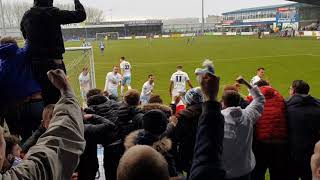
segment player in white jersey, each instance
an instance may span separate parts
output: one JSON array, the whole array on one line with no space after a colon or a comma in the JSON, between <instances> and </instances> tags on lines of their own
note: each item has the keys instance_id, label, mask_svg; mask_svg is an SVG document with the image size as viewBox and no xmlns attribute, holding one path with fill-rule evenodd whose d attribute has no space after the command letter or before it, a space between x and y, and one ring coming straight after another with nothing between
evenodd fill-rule
<instances>
[{"instance_id":1,"label":"player in white jersey","mask_svg":"<svg viewBox=\"0 0 320 180\"><path fill-rule=\"evenodd\" d=\"M250 82L250 83L253 87L255 84L256 83L260 81L260 80L264 78L265 70L264 68L258 68L257 71L257 75L252 78Z\"/></svg>"},{"instance_id":2,"label":"player in white jersey","mask_svg":"<svg viewBox=\"0 0 320 180\"><path fill-rule=\"evenodd\" d=\"M126 61L125 57L121 57L120 60L120 64L121 74L123 78L122 80L121 87L121 96L123 96L124 91L126 84L127 86L129 91L131 88L132 90L131 85L131 72L132 68L130 63L127 61Z\"/></svg>"},{"instance_id":3,"label":"player in white jersey","mask_svg":"<svg viewBox=\"0 0 320 180\"><path fill-rule=\"evenodd\" d=\"M155 83L154 82L155 78L154 80L154 75L150 74L148 77L148 81L143 84L145 85L143 85L140 97L140 101L142 105L146 104L148 103L151 96L152 95Z\"/></svg>"},{"instance_id":4,"label":"player in white jersey","mask_svg":"<svg viewBox=\"0 0 320 180\"><path fill-rule=\"evenodd\" d=\"M114 95L112 96L118 97L118 87L122 79L122 78L121 74L118 73L119 69L119 67L115 66L113 67L113 71L108 73L106 77L106 79L104 91L106 91L110 94L108 95Z\"/></svg>"},{"instance_id":5,"label":"player in white jersey","mask_svg":"<svg viewBox=\"0 0 320 180\"><path fill-rule=\"evenodd\" d=\"M104 55L105 45L103 41L100 41L99 45L100 47L100 51L102 55Z\"/></svg>"},{"instance_id":6,"label":"player in white jersey","mask_svg":"<svg viewBox=\"0 0 320 180\"><path fill-rule=\"evenodd\" d=\"M89 91L91 88L91 83L90 76L88 72L88 68L86 67L84 67L83 70L79 76L79 80L81 96L85 103L87 100L86 95Z\"/></svg>"},{"instance_id":7,"label":"player in white jersey","mask_svg":"<svg viewBox=\"0 0 320 180\"><path fill-rule=\"evenodd\" d=\"M173 101L182 94L185 94L186 92L186 83L188 83L189 87L192 88L193 88L191 82L187 73L182 71L183 67L180 65L178 66L177 67L177 71L171 76L170 83L170 88L169 90L171 98L172 96L172 101Z\"/></svg>"}]
</instances>

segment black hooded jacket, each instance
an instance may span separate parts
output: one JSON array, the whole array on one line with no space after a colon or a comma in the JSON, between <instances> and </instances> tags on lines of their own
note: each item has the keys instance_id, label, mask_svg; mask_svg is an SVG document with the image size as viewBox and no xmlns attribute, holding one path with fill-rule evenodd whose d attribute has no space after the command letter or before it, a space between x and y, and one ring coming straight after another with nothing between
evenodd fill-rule
<instances>
[{"instance_id":1,"label":"black hooded jacket","mask_svg":"<svg viewBox=\"0 0 320 180\"><path fill-rule=\"evenodd\" d=\"M88 100L88 109L87 107L84 111L88 114L95 114L103 117L111 121L116 124L118 117L119 104L116 102L112 100L110 100L106 97L101 95L95 95L97 96L90 97Z\"/></svg>"},{"instance_id":2,"label":"black hooded jacket","mask_svg":"<svg viewBox=\"0 0 320 180\"><path fill-rule=\"evenodd\" d=\"M295 161L301 162L305 162L310 165L310 158L313 153L314 145L319 141L320 137L320 101L308 95L294 95L286 102L287 108L287 115L289 135L289 140L292 157Z\"/></svg>"},{"instance_id":3,"label":"black hooded jacket","mask_svg":"<svg viewBox=\"0 0 320 180\"><path fill-rule=\"evenodd\" d=\"M63 38L62 34L61 25L66 24L83 22L86 18L86 14L85 10L83 6L79 0L74 0L75 6L75 11L60 10L53 6L53 0L34 0L34 6L24 14L21 23L21 30L24 38L28 40L29 46L30 55L32 59L62 59L62 56L65 51Z\"/></svg>"}]
</instances>

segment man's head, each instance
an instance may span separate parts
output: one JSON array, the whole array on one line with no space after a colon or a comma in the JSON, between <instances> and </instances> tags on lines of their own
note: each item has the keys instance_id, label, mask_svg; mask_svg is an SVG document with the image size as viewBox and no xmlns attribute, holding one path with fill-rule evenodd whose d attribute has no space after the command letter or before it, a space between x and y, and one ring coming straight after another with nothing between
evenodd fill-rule
<instances>
[{"instance_id":1,"label":"man's head","mask_svg":"<svg viewBox=\"0 0 320 180\"><path fill-rule=\"evenodd\" d=\"M118 66L114 66L113 69L113 73L117 74L119 71L119 67Z\"/></svg>"},{"instance_id":2,"label":"man's head","mask_svg":"<svg viewBox=\"0 0 320 180\"><path fill-rule=\"evenodd\" d=\"M16 42L15 38L8 36L9 37L5 37L1 38L0 43L0 45L11 44L17 44L17 40Z\"/></svg>"},{"instance_id":3,"label":"man's head","mask_svg":"<svg viewBox=\"0 0 320 180\"><path fill-rule=\"evenodd\" d=\"M224 108L233 107L238 107L240 103L241 98L240 94L236 91L232 90L228 90L224 91L222 98L222 101Z\"/></svg>"},{"instance_id":4,"label":"man's head","mask_svg":"<svg viewBox=\"0 0 320 180\"><path fill-rule=\"evenodd\" d=\"M164 133L167 127L168 121L166 114L163 111L159 110L152 110L143 115L143 129L152 134L156 136L158 136Z\"/></svg>"},{"instance_id":5,"label":"man's head","mask_svg":"<svg viewBox=\"0 0 320 180\"><path fill-rule=\"evenodd\" d=\"M120 59L120 63L124 61L125 61L125 57L121 57Z\"/></svg>"},{"instance_id":6,"label":"man's head","mask_svg":"<svg viewBox=\"0 0 320 180\"><path fill-rule=\"evenodd\" d=\"M169 180L168 164L162 155L151 147L143 145L137 145L127 150L120 160L119 165L117 171L117 180Z\"/></svg>"},{"instance_id":7,"label":"man's head","mask_svg":"<svg viewBox=\"0 0 320 180\"><path fill-rule=\"evenodd\" d=\"M21 149L21 147L19 145L20 141L16 136L11 135L3 137L5 138L6 146L6 158L10 161L11 161L13 157L20 157Z\"/></svg>"},{"instance_id":8,"label":"man's head","mask_svg":"<svg viewBox=\"0 0 320 180\"><path fill-rule=\"evenodd\" d=\"M91 91L90 89L86 95L87 99L88 99L93 96L100 95L102 95L102 91L99 89L91 89Z\"/></svg>"},{"instance_id":9,"label":"man's head","mask_svg":"<svg viewBox=\"0 0 320 180\"><path fill-rule=\"evenodd\" d=\"M85 77L88 73L88 67L84 67L82 72L84 76L85 74Z\"/></svg>"},{"instance_id":10,"label":"man's head","mask_svg":"<svg viewBox=\"0 0 320 180\"><path fill-rule=\"evenodd\" d=\"M155 78L153 74L149 74L151 75L148 75L148 79L151 85L154 81L155 79Z\"/></svg>"},{"instance_id":11,"label":"man's head","mask_svg":"<svg viewBox=\"0 0 320 180\"><path fill-rule=\"evenodd\" d=\"M192 105L202 103L204 102L204 99L203 94L200 87L196 87L198 88L193 88L187 91L187 92L183 97L182 99L185 104L188 105Z\"/></svg>"},{"instance_id":12,"label":"man's head","mask_svg":"<svg viewBox=\"0 0 320 180\"><path fill-rule=\"evenodd\" d=\"M320 142L318 142L315 146L314 153L311 158L311 168L312 172L313 180L320 180Z\"/></svg>"},{"instance_id":13,"label":"man's head","mask_svg":"<svg viewBox=\"0 0 320 180\"><path fill-rule=\"evenodd\" d=\"M262 68L258 68L257 71L257 75L261 78L263 78L265 73L265 68L261 67Z\"/></svg>"},{"instance_id":14,"label":"man's head","mask_svg":"<svg viewBox=\"0 0 320 180\"><path fill-rule=\"evenodd\" d=\"M183 66L182 65L178 65L177 68L177 70L182 70L183 68Z\"/></svg>"},{"instance_id":15,"label":"man's head","mask_svg":"<svg viewBox=\"0 0 320 180\"><path fill-rule=\"evenodd\" d=\"M124 97L124 101L127 105L131 106L135 106L139 105L140 99L140 94L137 90L131 89L132 90L128 90L125 95Z\"/></svg>"},{"instance_id":16,"label":"man's head","mask_svg":"<svg viewBox=\"0 0 320 180\"><path fill-rule=\"evenodd\" d=\"M238 93L238 88L234 85L225 85L223 90L226 91L237 91Z\"/></svg>"},{"instance_id":17,"label":"man's head","mask_svg":"<svg viewBox=\"0 0 320 180\"><path fill-rule=\"evenodd\" d=\"M290 89L290 94L291 96L296 94L307 95L309 94L310 88L309 84L306 82L302 80L296 80L294 81L293 81L291 86Z\"/></svg>"},{"instance_id":18,"label":"man's head","mask_svg":"<svg viewBox=\"0 0 320 180\"><path fill-rule=\"evenodd\" d=\"M48 129L50 122L53 116L53 113L55 105L54 104L50 104L46 106L43 111L42 116L42 122L43 120L42 124L44 128Z\"/></svg>"},{"instance_id":19,"label":"man's head","mask_svg":"<svg viewBox=\"0 0 320 180\"><path fill-rule=\"evenodd\" d=\"M151 95L150 99L149 99L148 103L152 104L153 103L163 104L163 100L161 99L160 95Z\"/></svg>"},{"instance_id":20,"label":"man's head","mask_svg":"<svg viewBox=\"0 0 320 180\"><path fill-rule=\"evenodd\" d=\"M41 7L52 7L53 5L53 0L34 0L34 6Z\"/></svg>"}]
</instances>

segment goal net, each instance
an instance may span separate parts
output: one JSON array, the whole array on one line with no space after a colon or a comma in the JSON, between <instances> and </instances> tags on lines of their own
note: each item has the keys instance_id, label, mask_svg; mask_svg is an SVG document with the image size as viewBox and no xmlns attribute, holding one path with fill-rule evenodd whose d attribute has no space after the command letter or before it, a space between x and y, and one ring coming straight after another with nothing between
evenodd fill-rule
<instances>
[{"instance_id":1,"label":"goal net","mask_svg":"<svg viewBox=\"0 0 320 180\"><path fill-rule=\"evenodd\" d=\"M82 72L84 67L88 68L88 73L90 77L90 89L96 88L95 72L94 59L93 53L93 49L90 45L90 47L72 47L66 48L66 52L64 55L64 60L67 72L67 75L70 83L73 88L78 99L83 105L84 101L80 89L80 85L79 76Z\"/></svg>"},{"instance_id":2,"label":"goal net","mask_svg":"<svg viewBox=\"0 0 320 180\"><path fill-rule=\"evenodd\" d=\"M100 41L105 40L118 40L119 38L119 33L117 32L106 32L104 33L96 33L96 40Z\"/></svg>"}]
</instances>

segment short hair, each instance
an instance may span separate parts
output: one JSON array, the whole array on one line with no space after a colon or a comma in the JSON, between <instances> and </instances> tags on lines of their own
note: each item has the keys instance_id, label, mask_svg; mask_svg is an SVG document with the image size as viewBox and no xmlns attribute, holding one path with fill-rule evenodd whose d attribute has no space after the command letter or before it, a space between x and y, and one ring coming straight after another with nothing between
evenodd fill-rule
<instances>
[{"instance_id":1,"label":"short hair","mask_svg":"<svg viewBox=\"0 0 320 180\"><path fill-rule=\"evenodd\" d=\"M183 66L182 65L178 65L177 68L178 69L183 69Z\"/></svg>"},{"instance_id":2,"label":"short hair","mask_svg":"<svg viewBox=\"0 0 320 180\"><path fill-rule=\"evenodd\" d=\"M124 97L124 101L127 105L132 106L134 106L139 105L140 99L140 94L137 90L131 89L132 90L128 90L125 95Z\"/></svg>"},{"instance_id":3,"label":"short hair","mask_svg":"<svg viewBox=\"0 0 320 180\"><path fill-rule=\"evenodd\" d=\"M224 87L224 91L229 91L230 90L234 91L238 91L236 86L234 85L225 85Z\"/></svg>"},{"instance_id":4,"label":"short hair","mask_svg":"<svg viewBox=\"0 0 320 180\"><path fill-rule=\"evenodd\" d=\"M10 153L11 155L14 146L18 144L20 144L20 142L19 138L13 135L9 135L4 137L6 144L6 153L5 151L6 158Z\"/></svg>"},{"instance_id":5,"label":"short hair","mask_svg":"<svg viewBox=\"0 0 320 180\"><path fill-rule=\"evenodd\" d=\"M302 80L296 80L292 82L292 87L295 93L300 94L306 95L309 94L310 88L309 84L306 82Z\"/></svg>"},{"instance_id":6,"label":"short hair","mask_svg":"<svg viewBox=\"0 0 320 180\"><path fill-rule=\"evenodd\" d=\"M125 57L122 57L119 59L124 60L125 60Z\"/></svg>"},{"instance_id":7,"label":"short hair","mask_svg":"<svg viewBox=\"0 0 320 180\"><path fill-rule=\"evenodd\" d=\"M93 89L89 90L87 94L86 95L87 99L88 99L93 96L102 94L102 90L98 89L94 88L96 89Z\"/></svg>"},{"instance_id":8,"label":"short hair","mask_svg":"<svg viewBox=\"0 0 320 180\"><path fill-rule=\"evenodd\" d=\"M149 78L153 77L154 75L153 74L149 74L148 77Z\"/></svg>"},{"instance_id":9,"label":"short hair","mask_svg":"<svg viewBox=\"0 0 320 180\"><path fill-rule=\"evenodd\" d=\"M223 93L222 100L225 105L225 106L230 107L236 107L240 105L241 96L240 95L237 91L232 90L228 90Z\"/></svg>"},{"instance_id":10,"label":"short hair","mask_svg":"<svg viewBox=\"0 0 320 180\"><path fill-rule=\"evenodd\" d=\"M262 67L259 67L257 70L257 71L264 70L266 69Z\"/></svg>"},{"instance_id":11,"label":"short hair","mask_svg":"<svg viewBox=\"0 0 320 180\"><path fill-rule=\"evenodd\" d=\"M262 79L260 80L253 85L255 85L259 87L267 86L271 85L265 80Z\"/></svg>"},{"instance_id":12,"label":"short hair","mask_svg":"<svg viewBox=\"0 0 320 180\"><path fill-rule=\"evenodd\" d=\"M159 96L161 95L151 95L150 99L149 99L148 103L152 104L153 103L163 104L163 101L161 97Z\"/></svg>"},{"instance_id":13,"label":"short hair","mask_svg":"<svg viewBox=\"0 0 320 180\"><path fill-rule=\"evenodd\" d=\"M15 38L8 36L6 37L1 38L0 43L1 45L10 44L17 44L17 40L16 42Z\"/></svg>"},{"instance_id":14,"label":"short hair","mask_svg":"<svg viewBox=\"0 0 320 180\"><path fill-rule=\"evenodd\" d=\"M137 145L128 149L124 154L120 160L119 165L117 171L117 180L151 180L149 179L156 180L169 180L168 164L164 158L161 154L151 147L144 145Z\"/></svg>"}]
</instances>

